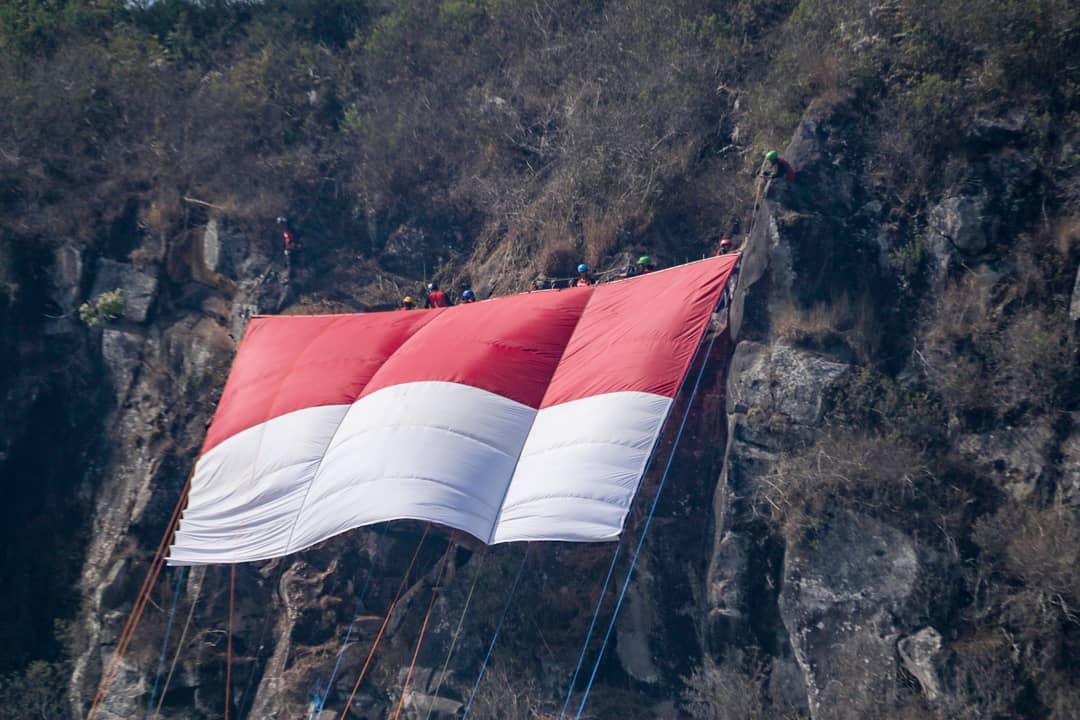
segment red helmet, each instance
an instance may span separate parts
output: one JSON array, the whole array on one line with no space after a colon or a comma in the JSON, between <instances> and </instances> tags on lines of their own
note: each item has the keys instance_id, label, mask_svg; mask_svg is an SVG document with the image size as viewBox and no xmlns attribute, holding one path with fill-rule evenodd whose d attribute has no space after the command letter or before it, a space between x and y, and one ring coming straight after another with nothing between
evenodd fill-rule
<instances>
[{"instance_id":1,"label":"red helmet","mask_svg":"<svg viewBox=\"0 0 1080 720\"><path fill-rule=\"evenodd\" d=\"M733 241L729 238L724 238L720 240L719 247L722 252L723 251L730 250L733 246Z\"/></svg>"}]
</instances>

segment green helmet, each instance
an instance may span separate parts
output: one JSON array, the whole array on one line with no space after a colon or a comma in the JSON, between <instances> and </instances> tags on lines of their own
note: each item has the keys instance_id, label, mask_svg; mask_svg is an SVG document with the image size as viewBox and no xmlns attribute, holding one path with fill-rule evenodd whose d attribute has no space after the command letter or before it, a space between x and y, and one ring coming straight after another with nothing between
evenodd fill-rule
<instances>
[{"instance_id":1,"label":"green helmet","mask_svg":"<svg viewBox=\"0 0 1080 720\"><path fill-rule=\"evenodd\" d=\"M639 258L638 263L640 265L648 266L652 264L650 256L644 255Z\"/></svg>"},{"instance_id":2,"label":"green helmet","mask_svg":"<svg viewBox=\"0 0 1080 720\"><path fill-rule=\"evenodd\" d=\"M774 150L770 150L765 154L765 159L771 163L776 163L779 158L778 152Z\"/></svg>"}]
</instances>

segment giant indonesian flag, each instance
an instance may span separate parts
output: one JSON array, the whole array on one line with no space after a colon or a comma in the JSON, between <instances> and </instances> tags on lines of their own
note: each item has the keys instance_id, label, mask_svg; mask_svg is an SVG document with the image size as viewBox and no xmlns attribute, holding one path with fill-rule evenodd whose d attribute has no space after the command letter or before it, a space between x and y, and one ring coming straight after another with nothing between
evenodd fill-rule
<instances>
[{"instance_id":1,"label":"giant indonesian flag","mask_svg":"<svg viewBox=\"0 0 1080 720\"><path fill-rule=\"evenodd\" d=\"M532 293L443 309L346 315L256 317L248 326L193 475L188 502L170 553L170 564L232 563L272 558L302 549L352 528L401 518L426 520L463 530L490 544L523 540L599 541L617 539L665 419L737 259L724 256L599 286Z\"/></svg>"}]
</instances>

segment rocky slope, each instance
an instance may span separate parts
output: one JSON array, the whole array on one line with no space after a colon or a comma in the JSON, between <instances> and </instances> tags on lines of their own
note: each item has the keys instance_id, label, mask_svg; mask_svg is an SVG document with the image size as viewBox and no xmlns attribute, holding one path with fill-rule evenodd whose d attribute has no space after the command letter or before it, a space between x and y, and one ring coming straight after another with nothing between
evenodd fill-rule
<instances>
[{"instance_id":1,"label":"rocky slope","mask_svg":"<svg viewBox=\"0 0 1080 720\"><path fill-rule=\"evenodd\" d=\"M838 501L793 531L769 512L787 501L776 470L808 447L826 453L819 440L833 429L840 395L855 384L867 338L840 323L825 329L790 328L792 310L831 298L870 294L881 314L900 290L880 236L891 231L882 202L859 187L857 158L838 156L842 117L806 119L785 154L800 171L795 185L774 181L762 198L748 234L730 336L716 346L653 528L590 705L592 716L665 717L867 717L923 706L948 714L978 714L985 698L972 691L954 645L968 640L956 615L970 601L958 587L965 552L910 519L925 510L914 483L901 520L872 503ZM75 717L85 710L201 437L246 318L257 313L308 308L313 277L284 282L284 268L253 239L230 233L225 219L211 217L182 260L194 286L159 268L58 252L49 280L58 304L71 310L77 287L123 288L129 299L123 317L92 336L112 392L99 399L107 439L81 571L69 703ZM234 716L263 718L310 717L355 612L360 614L323 714L336 717L418 537L418 528L403 524L355 532L297 556L238 568L232 697ZM407 717L451 717L461 709L523 547L488 550L440 531L427 543L371 676L353 704L355 717L381 717L394 706L444 551L452 553L405 706ZM483 717L536 717L558 709L611 547L542 546L531 550L522 587L474 712ZM183 576L169 661L181 626L185 643L162 703L162 717L203 718L222 714L228 573L208 567ZM1066 421L1017 443L993 441L997 428L955 438L957 448L983 457L994 493L1072 495L1080 445L1076 424ZM961 262L978 274L998 274L1010 258L980 259L998 219L967 211L948 194L930 211L931 228L941 228L928 263L928 283L942 284L951 266ZM143 714L153 684L174 575L163 578L101 716L125 718ZM448 676L439 672L473 581L476 588ZM1009 204L1022 185L985 189L977 202ZM915 354L891 359L897 376L917 372ZM59 319L48 331L66 339L78 333L69 321ZM916 473L919 468L883 465L866 475ZM905 325L883 317L881 334L904 331ZM643 499L655 492L655 476L644 486ZM627 534L637 538L640 508ZM1051 699L1038 700L1052 714Z\"/></svg>"},{"instance_id":2,"label":"rocky slope","mask_svg":"<svg viewBox=\"0 0 1080 720\"><path fill-rule=\"evenodd\" d=\"M83 718L195 457L246 322L253 314L384 310L433 275L450 287L468 281L481 296L524 291L538 275L561 275L582 257L603 270L645 251L669 265L699 256L730 231L745 252L728 331L715 345L585 716L600 718L1080 717L1080 517L1080 380L1076 360L1080 299L1080 191L1076 179L1076 10L1065 3L1024 4L832 3L542 3L524 15L477 3L339 3L258 6L168 4L112 26L82 5L87 29L66 35L0 16L0 121L11 141L0 149L0 343L9 358L0 371L0 473L10 494L6 503L0 717ZM471 713L480 718L558 717L613 547L546 544L488 549L439 529L427 537L350 718L383 718L397 705L427 606L432 619L410 680L403 718L459 717L519 566L526 569ZM337 718L422 534L419 525L402 523L350 533L286 559L237 567L229 717ZM230 569L163 573L99 718L146 717L152 699L162 718L221 718L224 710ZM798 180L754 187L757 151L780 136ZM291 206L307 249L291 273L282 262L271 218ZM123 313L93 328L78 320L80 303L122 289ZM656 487L657 473L647 476L615 567L620 578ZM30 49L12 59L12 26ZM53 96L58 86L77 90L67 104ZM608 591L599 617L609 618L616 598ZM290 39L268 31L288 19ZM674 451L671 427L658 456Z\"/></svg>"}]
</instances>

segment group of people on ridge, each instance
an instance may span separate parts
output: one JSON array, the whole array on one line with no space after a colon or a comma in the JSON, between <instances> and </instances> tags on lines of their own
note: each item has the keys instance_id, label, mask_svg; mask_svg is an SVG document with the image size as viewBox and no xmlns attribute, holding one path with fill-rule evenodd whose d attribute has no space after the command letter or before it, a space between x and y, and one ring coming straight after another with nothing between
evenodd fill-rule
<instances>
[{"instance_id":1,"label":"group of people on ridge","mask_svg":"<svg viewBox=\"0 0 1080 720\"><path fill-rule=\"evenodd\" d=\"M448 294L439 288L438 282L430 282L427 287L427 294L424 303L424 309L452 306L453 302ZM476 302L475 292L470 288L466 288L461 292L460 299L461 304L468 304ZM416 308L417 302L410 296L404 296L398 310L411 310Z\"/></svg>"},{"instance_id":2,"label":"group of people on ridge","mask_svg":"<svg viewBox=\"0 0 1080 720\"><path fill-rule=\"evenodd\" d=\"M438 283L432 282L427 285L427 293L424 303L424 309L447 307L454 304L449 295L438 287ZM657 268L649 255L641 255L637 261L629 264L621 274L619 278L629 278L649 274ZM566 287L587 287L597 284L598 280L591 275L589 267L586 263L580 263L577 267L577 276L569 281ZM736 250L733 241L725 236L719 243L717 255L724 255ZM417 308L417 301L411 296L405 296L399 306L399 310L412 310ZM476 302L476 295L470 287L461 292L460 303L465 304ZM543 282L537 281L537 289L556 288L554 284L548 286Z\"/></svg>"},{"instance_id":3,"label":"group of people on ridge","mask_svg":"<svg viewBox=\"0 0 1080 720\"><path fill-rule=\"evenodd\" d=\"M623 272L621 278L627 278L650 273L655 269L653 262L649 256L643 254L636 263L630 263ZM598 281L590 274L588 264L582 263L577 266L577 277L570 282L569 287L587 287L596 284Z\"/></svg>"}]
</instances>

